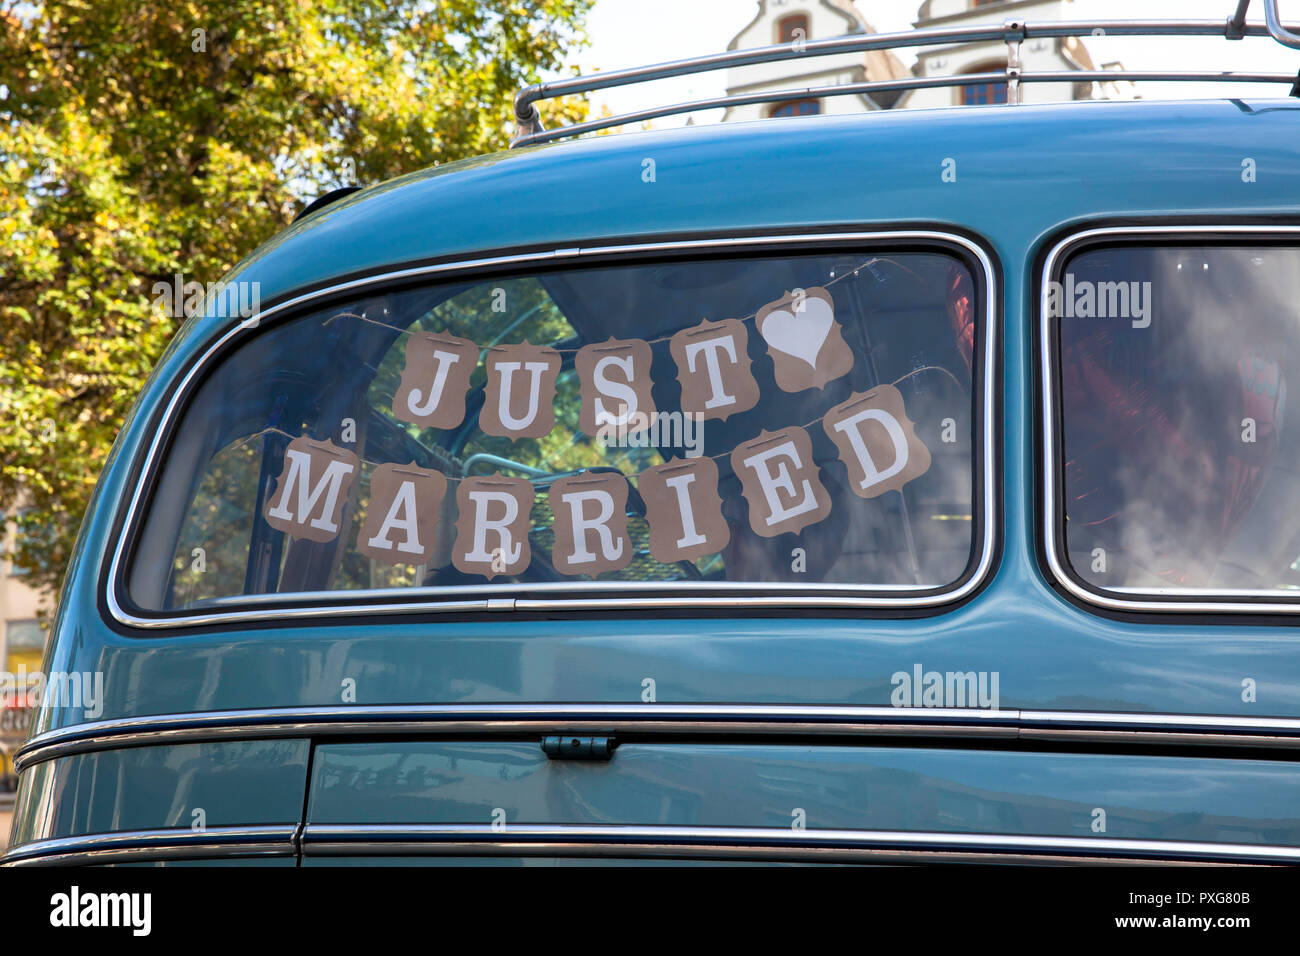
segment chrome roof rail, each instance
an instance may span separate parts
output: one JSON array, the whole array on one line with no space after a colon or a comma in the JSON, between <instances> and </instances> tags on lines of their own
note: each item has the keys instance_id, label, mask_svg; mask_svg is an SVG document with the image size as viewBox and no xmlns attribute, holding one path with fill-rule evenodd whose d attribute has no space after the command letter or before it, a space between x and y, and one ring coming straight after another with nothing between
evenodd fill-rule
<instances>
[{"instance_id":1,"label":"chrome roof rail","mask_svg":"<svg viewBox=\"0 0 1300 956\"><path fill-rule=\"evenodd\" d=\"M1288 47L1300 50L1300 34L1281 23L1277 0L1264 0L1265 24L1245 22L1251 0L1239 0L1235 12L1226 20L1152 20L1029 22L1011 19L999 24L930 28L887 34L855 34L815 41L803 41L727 52L540 83L523 88L514 99L516 134L510 147L533 145L627 124L699 110L787 100L966 85L992 82L1008 84L1008 105L1018 103L1021 83L1153 81L1292 83L1291 95L1300 95L1300 75L1256 72L1085 70L1023 72L1018 53L1025 39L1106 36L1214 36L1236 41L1245 37L1269 37ZM847 53L993 41L1007 43L1007 65L1003 71L933 76L915 76L900 79L736 94L655 107L545 130L536 103L564 96L747 65Z\"/></svg>"},{"instance_id":2,"label":"chrome roof rail","mask_svg":"<svg viewBox=\"0 0 1300 956\"><path fill-rule=\"evenodd\" d=\"M1278 42L1291 48L1300 50L1300 34L1289 30L1281 21L1278 5L1279 0L1263 0L1267 29L1269 34ZM1238 13L1243 21L1246 9L1249 5L1250 0L1240 0Z\"/></svg>"}]
</instances>

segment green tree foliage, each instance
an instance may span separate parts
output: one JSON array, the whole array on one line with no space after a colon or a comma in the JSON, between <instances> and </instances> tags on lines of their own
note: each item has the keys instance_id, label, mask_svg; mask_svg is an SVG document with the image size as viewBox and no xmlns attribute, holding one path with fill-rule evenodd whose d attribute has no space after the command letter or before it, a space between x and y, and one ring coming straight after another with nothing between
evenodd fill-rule
<instances>
[{"instance_id":1,"label":"green tree foliage","mask_svg":"<svg viewBox=\"0 0 1300 956\"><path fill-rule=\"evenodd\" d=\"M375 183L405 172L504 148L510 133L510 99L517 88L557 69L583 41L582 24L592 0L172 0L63 0L41 4L0 2L0 468L0 510L22 510L17 560L39 587L58 585L93 485L128 409L177 324L153 306L152 285L181 272L188 281L212 282L290 221L305 200L339 185ZM582 104L563 104L566 119L583 118Z\"/></svg>"}]
</instances>

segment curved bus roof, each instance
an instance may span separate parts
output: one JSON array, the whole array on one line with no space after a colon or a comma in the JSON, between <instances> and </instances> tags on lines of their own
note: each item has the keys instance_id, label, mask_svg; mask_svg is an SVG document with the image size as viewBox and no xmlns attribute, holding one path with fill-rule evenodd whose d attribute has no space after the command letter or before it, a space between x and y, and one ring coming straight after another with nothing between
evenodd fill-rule
<instances>
[{"instance_id":1,"label":"curved bus roof","mask_svg":"<svg viewBox=\"0 0 1300 956\"><path fill-rule=\"evenodd\" d=\"M974 107L783 119L604 136L494 154L416 172L351 194L288 227L238 265L225 280L259 282L263 308L310 290L402 266L516 250L604 243L631 238L739 233L754 230L924 222L962 227L1003 239L1053 228L1086 217L1300 211L1300 166L1294 160L1300 137L1300 101L1284 99L1261 101L1088 101L1055 105ZM229 319L207 315L188 322L181 339L229 327ZM1244 184L1241 172L1243 159L1254 160L1256 181ZM953 160L954 182L941 180L945 160Z\"/></svg>"}]
</instances>

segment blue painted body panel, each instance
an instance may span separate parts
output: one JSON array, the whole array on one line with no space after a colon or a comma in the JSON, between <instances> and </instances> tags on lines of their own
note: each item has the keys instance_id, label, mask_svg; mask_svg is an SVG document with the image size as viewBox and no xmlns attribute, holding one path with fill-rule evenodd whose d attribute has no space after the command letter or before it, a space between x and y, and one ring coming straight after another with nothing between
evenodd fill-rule
<instances>
[{"instance_id":1,"label":"blue painted body panel","mask_svg":"<svg viewBox=\"0 0 1300 956\"><path fill-rule=\"evenodd\" d=\"M610 762L550 761L532 741L515 743L325 744L315 753L307 824L401 824L490 823L494 808L505 810L505 824L579 824L791 828L793 807L804 809L806 828L1008 833L1085 837L1093 832L1093 807L1107 808L1106 833L1136 839L1197 840L1300 845L1300 765L1273 761L1170 757L954 751L945 749L814 746L621 745Z\"/></svg>"},{"instance_id":2,"label":"blue painted body panel","mask_svg":"<svg viewBox=\"0 0 1300 956\"><path fill-rule=\"evenodd\" d=\"M191 829L199 821L206 827L296 823L301 815L303 782L306 778L309 745L307 740L275 740L146 747L74 755L38 764L23 775L24 784L14 810L14 834L28 840L56 839L88 833L171 828Z\"/></svg>"},{"instance_id":3,"label":"blue painted body panel","mask_svg":"<svg viewBox=\"0 0 1300 956\"><path fill-rule=\"evenodd\" d=\"M103 719L204 710L338 704L341 678L356 677L359 703L639 702L643 677L654 677L659 701L889 705L890 675L919 663L927 669L1000 671L1003 708L1300 717L1300 660L1293 626L1261 622L1197 623L1176 616L1126 622L1072 605L1051 588L1035 555L1032 264L1046 237L1069 225L1107 218L1265 216L1300 223L1300 102L1090 103L821 117L600 137L442 166L361 191L293 225L245 260L227 279L260 282L262 306L350 277L436 259L475 258L517 248L560 248L646 237L925 223L977 233L1001 264L1003 314L999 428L999 562L987 588L959 608L910 619L789 614L611 618L597 614L528 621L500 615L470 620L327 621L186 634L129 632L104 621L101 572L114 538L115 511L132 491L132 468L152 438L148 420L167 400L178 374L232 323L209 316L187 322L152 376L109 459L67 576L45 669L105 672ZM965 808L1002 807L1007 826L1028 826L1017 813L1055 801L1075 807L1069 780L1090 781L1138 811L1201 814L1182 831L1193 835L1215 814L1254 819L1255 832L1296 844L1293 767L1186 758L1165 778L1159 758L862 751L863 773L911 781L932 800L961 786ZM64 760L25 771L15 843L46 833L31 808L54 798L94 803L59 825L62 832L124 826L112 788L84 789ZM269 822L299 763L273 770L256 749L244 760L248 817ZM772 748L706 797L723 808L758 768L831 760L801 749L796 755ZM37 732L84 722L76 709L43 712ZM689 748L646 769L652 775L704 751ZM887 801L868 810L900 822L908 811ZM1244 157L1256 160L1257 181L1245 184L1239 172ZM1242 677L1258 681L1257 701L1241 700ZM956 159L957 182L940 181L946 158ZM850 826L852 803L827 803ZM631 804L612 789L603 799L630 812ZM655 159L655 183L641 179L645 158ZM1201 804L1173 798L1183 787L1204 797ZM158 768L146 762L118 773L148 775ZM1005 789L1023 764L1019 796Z\"/></svg>"}]
</instances>

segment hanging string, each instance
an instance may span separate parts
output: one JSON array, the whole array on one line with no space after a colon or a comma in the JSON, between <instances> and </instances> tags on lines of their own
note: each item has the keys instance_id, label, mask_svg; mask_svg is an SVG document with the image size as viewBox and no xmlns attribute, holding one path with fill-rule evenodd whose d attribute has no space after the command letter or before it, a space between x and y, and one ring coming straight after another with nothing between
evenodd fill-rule
<instances>
[{"instance_id":1,"label":"hanging string","mask_svg":"<svg viewBox=\"0 0 1300 956\"><path fill-rule=\"evenodd\" d=\"M858 276L861 270L879 263L888 263L904 270L919 279L919 275L913 270L894 259L886 257L872 257L851 270L837 275L831 272L821 288L828 288L848 278ZM400 335L413 335L422 330L414 331L377 320L364 315L351 312L340 312L324 320L322 326L327 327L336 320L342 318L350 318L396 332ZM670 340L675 332L643 341L651 345ZM513 346L494 344L480 348L481 352L505 350ZM558 348L546 347L552 351L562 354L576 353L582 348ZM757 310L736 320L742 322L748 322L756 318Z\"/></svg>"},{"instance_id":2,"label":"hanging string","mask_svg":"<svg viewBox=\"0 0 1300 956\"><path fill-rule=\"evenodd\" d=\"M838 273L831 272L821 288L827 288L851 277L857 277L863 269L869 269L877 263L887 263L903 270L919 280L922 278L914 270L893 258L876 256L864 261L852 269ZM323 326L327 326L338 318L351 318L396 332L400 335L409 335L418 334L407 328L403 328L386 323L352 312L340 312L323 321ZM479 348L480 360L488 351L500 351L513 346L494 344ZM669 341L675 333L670 333L659 337L643 341L650 345ZM582 347L562 349L546 347L551 351L563 354L577 353ZM734 321L748 322L757 318L757 310ZM948 374L961 390L965 390L963 385L945 369L937 367L931 367ZM565 448L551 454L548 459L572 446L576 438ZM390 403L396 399L394 395L388 397ZM518 321L509 327L513 330ZM535 306L530 312L537 311Z\"/></svg>"},{"instance_id":3,"label":"hanging string","mask_svg":"<svg viewBox=\"0 0 1300 956\"><path fill-rule=\"evenodd\" d=\"M228 446L226 450L234 450L269 434L276 434L292 441L296 438L309 436L296 436L277 427L271 426L247 436ZM963 392L966 388L957 377L947 369L940 366L929 365L914 369L890 383L893 387L923 372L934 371L946 374ZM823 422L829 412L798 426L781 426L784 427L796 427L806 429ZM717 461L728 459L735 449L730 451L704 457ZM379 462L357 456L362 463L375 467L384 464L396 464L392 462ZM443 475L449 482L462 481L471 476L459 476ZM642 472L622 473L626 479L638 478ZM579 433L575 432L573 440L561 451L565 451L575 443Z\"/></svg>"}]
</instances>

